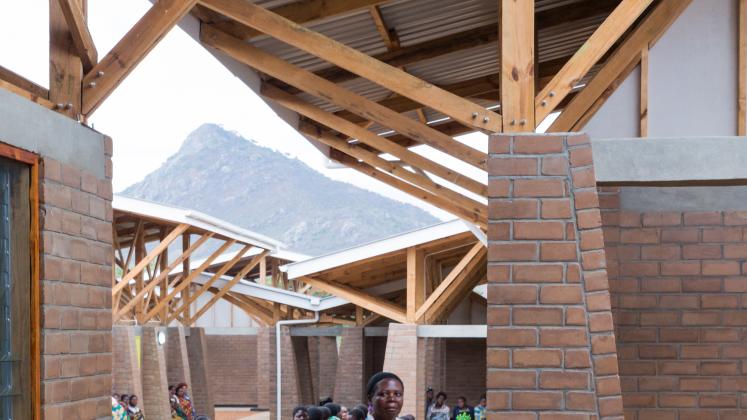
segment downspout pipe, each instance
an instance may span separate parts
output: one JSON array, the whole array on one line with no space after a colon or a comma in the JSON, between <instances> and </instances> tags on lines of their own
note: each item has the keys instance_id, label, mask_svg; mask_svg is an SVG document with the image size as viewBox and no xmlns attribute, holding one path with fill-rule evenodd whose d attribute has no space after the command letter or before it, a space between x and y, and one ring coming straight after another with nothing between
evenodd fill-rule
<instances>
[{"instance_id":1,"label":"downspout pipe","mask_svg":"<svg viewBox=\"0 0 747 420\"><path fill-rule=\"evenodd\" d=\"M319 322L320 316L319 311L314 311L314 317L310 319L294 320L281 320L276 322L276 416L277 420L281 420L281 410L282 406L281 399L281 392L282 388L281 377L282 370L281 341L281 327L284 326L304 324L313 324Z\"/></svg>"}]
</instances>

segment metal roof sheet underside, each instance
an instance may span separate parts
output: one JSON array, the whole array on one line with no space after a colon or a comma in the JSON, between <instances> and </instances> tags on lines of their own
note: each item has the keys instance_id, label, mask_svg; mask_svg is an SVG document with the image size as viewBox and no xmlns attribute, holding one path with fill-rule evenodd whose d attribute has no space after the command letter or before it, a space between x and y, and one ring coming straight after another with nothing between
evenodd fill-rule
<instances>
[{"instance_id":1,"label":"metal roof sheet underside","mask_svg":"<svg viewBox=\"0 0 747 420\"><path fill-rule=\"evenodd\" d=\"M383 18L389 27L395 28L403 47L497 23L497 2L493 0L399 0L384 4L380 7ZM451 84L496 74L499 66L497 42L492 42L425 60L405 66L405 70L417 77L437 85ZM312 29L370 55L376 55L387 51L368 10L364 9L351 14L343 15L308 25ZM538 30L538 52L540 64L551 60L572 56L605 19L606 15L596 15ZM254 40L253 44L281 58L310 71L317 71L331 66L327 62L273 38L263 37ZM374 101L380 101L392 95L391 91L362 77L339 83L342 87ZM307 93L300 93L300 98L329 112L337 112L342 108ZM537 12L575 3L581 0L543 0L536 3ZM438 116L431 118L429 114L428 122L446 117ZM372 127L373 132L387 131Z\"/></svg>"}]
</instances>

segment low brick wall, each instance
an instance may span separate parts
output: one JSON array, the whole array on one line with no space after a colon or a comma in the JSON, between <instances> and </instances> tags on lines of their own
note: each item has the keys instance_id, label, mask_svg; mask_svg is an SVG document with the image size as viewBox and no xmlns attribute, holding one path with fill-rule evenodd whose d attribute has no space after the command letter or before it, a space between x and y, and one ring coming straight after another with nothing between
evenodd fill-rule
<instances>
[{"instance_id":1,"label":"low brick wall","mask_svg":"<svg viewBox=\"0 0 747 420\"><path fill-rule=\"evenodd\" d=\"M257 347L256 336L242 335L206 335L208 352L212 356L208 360L208 366L210 373L209 380L216 406L227 405L235 405L240 406L257 405L257 358L255 354Z\"/></svg>"},{"instance_id":2,"label":"low brick wall","mask_svg":"<svg viewBox=\"0 0 747 420\"><path fill-rule=\"evenodd\" d=\"M619 211L618 188L601 188L605 239L618 344L618 353L626 419L728 419L747 418L747 313L747 212L649 212Z\"/></svg>"}]
</instances>

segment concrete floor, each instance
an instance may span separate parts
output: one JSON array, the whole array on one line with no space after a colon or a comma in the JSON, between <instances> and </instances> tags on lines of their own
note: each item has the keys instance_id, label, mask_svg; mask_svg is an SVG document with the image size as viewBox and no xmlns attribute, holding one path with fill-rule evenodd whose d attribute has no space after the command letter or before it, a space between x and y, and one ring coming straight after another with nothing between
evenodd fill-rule
<instances>
[{"instance_id":1,"label":"concrete floor","mask_svg":"<svg viewBox=\"0 0 747 420\"><path fill-rule=\"evenodd\" d=\"M234 408L215 408L215 420L270 420L270 412L253 412L248 409Z\"/></svg>"}]
</instances>

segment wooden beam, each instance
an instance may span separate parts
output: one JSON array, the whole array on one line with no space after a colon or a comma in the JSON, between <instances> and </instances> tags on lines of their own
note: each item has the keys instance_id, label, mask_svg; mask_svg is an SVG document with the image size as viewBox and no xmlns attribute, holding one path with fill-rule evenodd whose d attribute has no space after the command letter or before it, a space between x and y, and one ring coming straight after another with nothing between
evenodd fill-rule
<instances>
[{"instance_id":1,"label":"wooden beam","mask_svg":"<svg viewBox=\"0 0 747 420\"><path fill-rule=\"evenodd\" d=\"M503 132L529 132L534 131L535 124L534 107L534 94L535 84L534 77L535 55L534 28L535 18L533 1L499 0L500 17L499 26L500 71L501 77L500 93L501 97L501 111L504 117Z\"/></svg>"},{"instance_id":2,"label":"wooden beam","mask_svg":"<svg viewBox=\"0 0 747 420\"><path fill-rule=\"evenodd\" d=\"M416 319L421 319L429 311L433 308L439 300L442 300L442 296L446 294L449 289L457 289L464 282L471 267L478 263L482 256L486 254L486 250L481 242L477 242L458 263L418 309L415 315Z\"/></svg>"},{"instance_id":3,"label":"wooden beam","mask_svg":"<svg viewBox=\"0 0 747 420\"><path fill-rule=\"evenodd\" d=\"M345 285L330 282L309 277L301 277L302 280L313 287L327 292L371 311L398 322L403 323L407 322L406 313L402 308L382 298L370 295L358 289Z\"/></svg>"},{"instance_id":4,"label":"wooden beam","mask_svg":"<svg viewBox=\"0 0 747 420\"><path fill-rule=\"evenodd\" d=\"M149 264L178 237L190 227L188 224L180 224L171 231L167 237L154 248L144 257L138 260L135 267L124 275L122 279L112 290L112 295L120 291L137 275L143 271L148 264Z\"/></svg>"},{"instance_id":5,"label":"wooden beam","mask_svg":"<svg viewBox=\"0 0 747 420\"><path fill-rule=\"evenodd\" d=\"M273 13L275 13L299 24L309 23L335 16L355 12L373 6L384 3L389 0L305 0L300 2L296 2L271 9ZM243 40L249 40L263 33L234 21L229 21L215 22L223 30Z\"/></svg>"},{"instance_id":6,"label":"wooden beam","mask_svg":"<svg viewBox=\"0 0 747 420\"><path fill-rule=\"evenodd\" d=\"M336 116L283 91L270 85L264 84L261 89L261 94L267 98L283 106L348 136L356 139L384 153L389 153L410 165L416 166L445 180L481 196L487 196L487 186L435 162L371 132L355 124Z\"/></svg>"},{"instance_id":7,"label":"wooden beam","mask_svg":"<svg viewBox=\"0 0 747 420\"><path fill-rule=\"evenodd\" d=\"M78 56L70 34L71 30L68 25L58 0L49 0L49 97L49 101L54 104L62 104L62 106L54 109L72 118L77 119L81 113L81 82L83 75L82 61ZM76 5L85 12L87 4L86 0L74 0Z\"/></svg>"},{"instance_id":8,"label":"wooden beam","mask_svg":"<svg viewBox=\"0 0 747 420\"><path fill-rule=\"evenodd\" d=\"M183 268L182 276L180 281L167 296L163 297L155 307L147 313L144 319L144 323L151 319L160 311L168 311L172 302L179 293L188 288L193 280L212 264L214 260L224 253L225 251L236 243L234 239L225 242L216 250L195 270L190 270L189 267L185 270ZM168 317L163 317L162 322L165 318L169 322ZM183 262L188 260L186 258Z\"/></svg>"},{"instance_id":9,"label":"wooden beam","mask_svg":"<svg viewBox=\"0 0 747 420\"><path fill-rule=\"evenodd\" d=\"M7 82L3 80L0 80L0 88L7 90L13 93L26 99L36 103L48 109L57 109L55 105L51 102L45 98L37 95L29 91L23 89L19 87L14 84Z\"/></svg>"},{"instance_id":10,"label":"wooden beam","mask_svg":"<svg viewBox=\"0 0 747 420\"><path fill-rule=\"evenodd\" d=\"M378 5L370 6L369 10L377 30L388 49L390 51L396 50L400 48L400 42L396 31L392 28L388 28L384 20Z\"/></svg>"},{"instance_id":11,"label":"wooden beam","mask_svg":"<svg viewBox=\"0 0 747 420\"><path fill-rule=\"evenodd\" d=\"M451 213L462 219L470 221L482 227L487 226L481 215L467 211L460 207L455 205L448 200L401 180L375 168L365 163L359 162L350 156L335 149L331 149L329 157L333 160L337 161L355 170L372 177L384 183L405 193Z\"/></svg>"},{"instance_id":12,"label":"wooden beam","mask_svg":"<svg viewBox=\"0 0 747 420\"><path fill-rule=\"evenodd\" d=\"M258 321L261 324L266 326L272 324L272 314L268 317L265 313L266 310L252 301L248 300L243 300L239 298L242 295L235 295L230 292L223 296L223 299L242 309L245 313L253 319ZM218 292L217 288L209 290L214 293Z\"/></svg>"},{"instance_id":13,"label":"wooden beam","mask_svg":"<svg viewBox=\"0 0 747 420\"><path fill-rule=\"evenodd\" d=\"M139 290L129 303L120 309L114 316L115 323L123 314L127 312L138 302L142 300L146 293L153 293L156 287L160 285L162 293L168 288L164 286L163 282L168 280L169 273L186 259L209 239L215 234L207 233L202 235L199 239L173 261L169 264L165 264L167 259L162 259L162 270L156 277L150 280L146 286ZM166 253L168 250L168 246L163 252ZM161 296L165 298L166 292Z\"/></svg>"},{"instance_id":14,"label":"wooden beam","mask_svg":"<svg viewBox=\"0 0 747 420\"><path fill-rule=\"evenodd\" d=\"M227 293L247 274L259 264L270 251L264 249L261 253L253 257L248 264L241 268L241 270L225 285L200 309L190 319L190 324L197 320L220 299Z\"/></svg>"},{"instance_id":15,"label":"wooden beam","mask_svg":"<svg viewBox=\"0 0 747 420\"><path fill-rule=\"evenodd\" d=\"M193 8L198 0L159 0L145 14L112 49L83 79L83 115L89 115L94 112L113 91L172 28Z\"/></svg>"},{"instance_id":16,"label":"wooden beam","mask_svg":"<svg viewBox=\"0 0 747 420\"><path fill-rule=\"evenodd\" d=\"M641 137L648 137L648 108L649 64L649 49L647 45L641 50L640 65L640 97L639 114L640 118L639 135Z\"/></svg>"},{"instance_id":17,"label":"wooden beam","mask_svg":"<svg viewBox=\"0 0 747 420\"><path fill-rule=\"evenodd\" d=\"M616 90L627 78L638 65L639 64L638 60L634 60L628 65L610 85L606 88L602 94L586 112L582 116L571 129L566 131L581 132L588 122Z\"/></svg>"},{"instance_id":18,"label":"wooden beam","mask_svg":"<svg viewBox=\"0 0 747 420\"><path fill-rule=\"evenodd\" d=\"M38 98L48 100L49 96L49 90L45 88L2 66L0 66L0 80L12 85L21 90L26 92L30 95Z\"/></svg>"},{"instance_id":19,"label":"wooden beam","mask_svg":"<svg viewBox=\"0 0 747 420\"><path fill-rule=\"evenodd\" d=\"M98 54L94 43L88 28L87 20L79 3L75 0L59 0L59 4L69 29L73 44L77 51L82 63L84 73L89 71L98 63Z\"/></svg>"},{"instance_id":20,"label":"wooden beam","mask_svg":"<svg viewBox=\"0 0 747 420\"><path fill-rule=\"evenodd\" d=\"M623 0L596 30L592 35L580 48L553 79L537 96L535 105L536 109L536 120L538 124L547 117L598 61L610 49L641 15L648 7L653 0Z\"/></svg>"},{"instance_id":21,"label":"wooden beam","mask_svg":"<svg viewBox=\"0 0 747 420\"><path fill-rule=\"evenodd\" d=\"M737 106L738 112L738 136L743 136L747 135L747 0L739 0L738 25L738 102Z\"/></svg>"},{"instance_id":22,"label":"wooden beam","mask_svg":"<svg viewBox=\"0 0 747 420\"><path fill-rule=\"evenodd\" d=\"M152 255L151 259L142 265L140 269L132 273L135 280L134 291L136 295L144 288L144 269L148 267L153 259L156 259L161 253L165 251L166 246L159 250L157 254L150 253L146 255L146 250L144 236L141 232L134 242L135 251L136 269L137 269L141 262ZM127 296L131 299L130 301L135 302L134 319L140 322L145 308L143 300L135 301L134 296ZM122 284L129 284L129 280L125 280L130 273L129 273L123 277ZM113 294L117 294L114 290Z\"/></svg>"},{"instance_id":23,"label":"wooden beam","mask_svg":"<svg viewBox=\"0 0 747 420\"><path fill-rule=\"evenodd\" d=\"M270 75L313 95L340 106L367 119L389 127L418 141L442 151L485 171L487 158L485 154L427 126L404 116L390 109L294 65L230 36L208 25L202 25L200 38L202 42L221 51L234 58L262 72Z\"/></svg>"},{"instance_id":24,"label":"wooden beam","mask_svg":"<svg viewBox=\"0 0 747 420\"><path fill-rule=\"evenodd\" d=\"M447 92L432 85L397 68L377 60L357 50L297 24L254 4L229 0L200 0L205 6L274 37L288 44L319 57L368 79L388 89L417 101L428 107L441 112L465 124L480 130L498 132L501 128L501 116L474 103Z\"/></svg>"},{"instance_id":25,"label":"wooden beam","mask_svg":"<svg viewBox=\"0 0 747 420\"><path fill-rule=\"evenodd\" d=\"M249 251L252 247L251 245L245 245L232 259L222 265L220 269L213 274L210 279L206 282L194 293L187 299L184 299L180 306L174 310L167 320L168 322L172 321L175 317L186 311L195 300L206 291L221 277L240 261L244 254ZM196 277L202 274L204 269L200 271L194 270L187 279L189 284ZM186 320L190 321L195 318L191 317ZM202 263L201 267L206 264ZM206 268L210 265L208 264L205 268Z\"/></svg>"},{"instance_id":26,"label":"wooden beam","mask_svg":"<svg viewBox=\"0 0 747 420\"><path fill-rule=\"evenodd\" d=\"M376 153L367 151L360 147L345 141L327 132L319 131L317 127L302 121L299 125L299 132L314 138L322 143L362 161L376 168L398 177L418 187L449 200L458 206L469 212L481 215L483 221L487 223L487 205L471 199L459 193L449 189L433 181L425 175L409 171L402 166L379 157Z\"/></svg>"},{"instance_id":27,"label":"wooden beam","mask_svg":"<svg viewBox=\"0 0 747 420\"><path fill-rule=\"evenodd\" d=\"M576 96L559 116L551 126L548 132L559 132L570 131L605 92L610 85L632 64L637 64L640 58L640 51L647 46L651 49L655 42L681 14L688 7L692 0L662 0L654 9L633 31L610 56L597 74Z\"/></svg>"},{"instance_id":28,"label":"wooden beam","mask_svg":"<svg viewBox=\"0 0 747 420\"><path fill-rule=\"evenodd\" d=\"M406 291L407 297L407 303L406 307L407 315L407 321L410 323L417 323L416 313L417 309L422 305L425 299L425 271L424 266L425 260L423 251L414 247L407 248L407 272L406 277L407 287Z\"/></svg>"},{"instance_id":29,"label":"wooden beam","mask_svg":"<svg viewBox=\"0 0 747 420\"><path fill-rule=\"evenodd\" d=\"M354 320L338 318L328 314L321 314L319 321L321 323L328 323L347 326L355 326L358 324Z\"/></svg>"}]
</instances>

